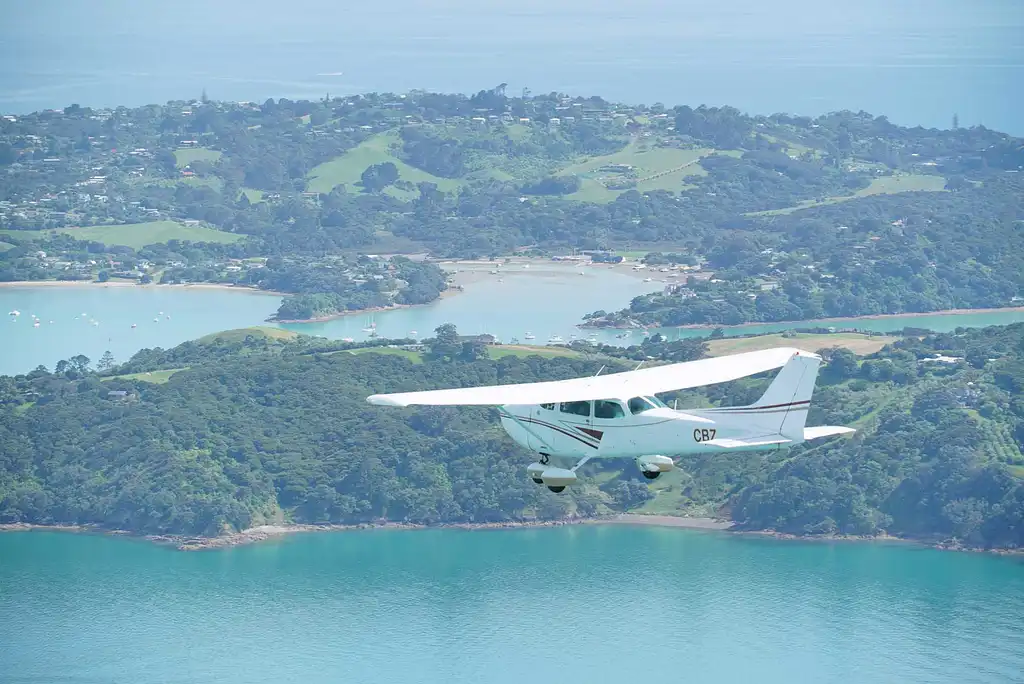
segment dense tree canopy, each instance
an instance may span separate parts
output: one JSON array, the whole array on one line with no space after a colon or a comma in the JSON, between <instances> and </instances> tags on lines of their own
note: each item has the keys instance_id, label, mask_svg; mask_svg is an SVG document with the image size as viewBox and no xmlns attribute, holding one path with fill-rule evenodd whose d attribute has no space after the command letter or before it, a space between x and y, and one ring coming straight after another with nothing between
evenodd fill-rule
<instances>
[{"instance_id":1,"label":"dense tree canopy","mask_svg":"<svg viewBox=\"0 0 1024 684\"><path fill-rule=\"evenodd\" d=\"M356 522L383 519L420 522L526 520L634 509L657 495L660 510L729 515L744 527L807 534L897 534L983 546L1021 547L1024 519L1024 401L1024 324L905 339L863 360L844 350L827 350L810 418L811 424L851 424L859 429L855 437L800 446L779 454L737 453L685 457L677 471L648 487L630 463L591 464L581 485L559 496L531 484L522 470L529 458L498 429L490 408L385 410L365 404L368 393L573 377L620 366L594 350L578 358L482 358L449 326L440 326L422 361L391 354L346 352L355 345L305 338L285 342L254 334L187 343L171 350L144 350L101 380L82 356L61 363L53 374L42 369L19 377L0 377L0 521L91 523L140 531L213 534L280 518L309 522ZM679 394L681 402L744 404L757 397L770 379L754 379ZM703 342L670 343L654 338L635 351L617 350L620 354L687 359L704 354ZM179 368L164 385L143 381L144 373L163 368Z\"/></svg>"}]
</instances>

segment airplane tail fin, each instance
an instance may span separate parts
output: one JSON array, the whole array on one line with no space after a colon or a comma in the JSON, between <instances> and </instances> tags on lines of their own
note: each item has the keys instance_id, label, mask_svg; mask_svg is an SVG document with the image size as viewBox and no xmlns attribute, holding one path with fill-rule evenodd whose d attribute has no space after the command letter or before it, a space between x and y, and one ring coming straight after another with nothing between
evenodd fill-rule
<instances>
[{"instance_id":1,"label":"airplane tail fin","mask_svg":"<svg viewBox=\"0 0 1024 684\"><path fill-rule=\"evenodd\" d=\"M749 407L745 407L745 412L758 427L765 427L793 441L803 441L805 424L820 364L822 359L816 354L801 351L795 354L781 369L760 399Z\"/></svg>"}]
</instances>

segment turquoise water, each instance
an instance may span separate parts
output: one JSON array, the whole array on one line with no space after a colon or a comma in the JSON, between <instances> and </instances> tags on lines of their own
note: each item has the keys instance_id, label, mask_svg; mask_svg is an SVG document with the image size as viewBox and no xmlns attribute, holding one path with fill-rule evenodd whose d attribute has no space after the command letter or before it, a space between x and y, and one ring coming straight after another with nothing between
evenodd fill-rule
<instances>
[{"instance_id":1,"label":"turquoise water","mask_svg":"<svg viewBox=\"0 0 1024 684\"><path fill-rule=\"evenodd\" d=\"M1024 681L1024 566L1020 560L876 543L800 543L673 529L586 526L527 530L469 531L371 531L296 535L283 541L220 551L184 553L134 540L45 532L0 534L0 681L21 684L58 682L104 683L437 682L645 682L986 683Z\"/></svg>"},{"instance_id":2,"label":"turquoise water","mask_svg":"<svg viewBox=\"0 0 1024 684\"><path fill-rule=\"evenodd\" d=\"M559 91L631 102L727 105L762 114L784 111L810 115L839 109L866 110L903 124L948 127L955 112L964 126L979 124L1017 134L1024 134L1024 116L1019 85L1024 79L1024 4L1016 0L865 0L845 2L727 0L723 2L636 0L515 0L361 3L308 0L299 4L262 0L180 0L168 3L107 0L102 3L0 0L0 111L20 112L75 103L94 106L137 105L198 97L204 88L212 98L262 101L269 97L314 98L360 92L403 92L414 88L473 93L507 81L510 93Z\"/></svg>"},{"instance_id":3,"label":"turquoise water","mask_svg":"<svg viewBox=\"0 0 1024 684\"><path fill-rule=\"evenodd\" d=\"M145 287L19 287L0 287L0 375L26 372L41 364L52 370L57 361L83 353L95 362L108 349L120 363L140 349L157 347L170 348L182 342L218 331L261 324L264 319L275 312L281 297L262 294L224 290ZM7 313L13 310L22 312L15 323ZM40 319L40 327L33 327L32 314Z\"/></svg>"},{"instance_id":4,"label":"turquoise water","mask_svg":"<svg viewBox=\"0 0 1024 684\"><path fill-rule=\"evenodd\" d=\"M23 373L41 364L52 369L57 361L82 353L96 362L107 348L122 362L143 347L169 347L216 331L259 325L277 309L279 296L215 289L86 287L0 287L0 374ZM600 268L587 268L581 277L578 267L554 269L543 272L510 269L501 274L467 286L466 292L424 306L345 317L322 323L280 325L293 331L332 338L369 339L362 330L372 318L383 337L430 336L437 326L451 321L465 334L492 333L507 343L516 337L521 343L545 344L553 334L569 341L574 334L583 340L593 333L599 341L612 344L639 344L642 331L632 331L620 340L618 330L582 330L575 327L584 314L600 309L613 310L626 306L633 297L664 286L662 282L645 283L639 278ZM884 333L911 325L940 331L1024 321L1024 311L1005 310L995 312L813 322L817 325L851 326ZM777 332L806 324L780 323L724 328L727 336ZM708 336L709 329L661 329L668 338ZM6 312L16 309L23 313L14 324ZM32 313L40 318L40 328L32 327ZM535 340L525 340L526 331L535 334Z\"/></svg>"},{"instance_id":5,"label":"turquoise water","mask_svg":"<svg viewBox=\"0 0 1024 684\"><path fill-rule=\"evenodd\" d=\"M347 316L322 323L302 324L285 324L281 326L298 332L335 338L365 339L368 335L361 331L372 318L381 336L399 338L415 330L419 337L431 336L436 327L447 322L455 323L463 334L491 333L505 342L517 337L521 343L544 344L554 334L568 341L573 334L583 339L593 333L604 342L615 342L618 331L592 331L575 328L584 315L601 309L612 311L626 307L635 296L663 289L662 282L645 283L640 278L598 267L561 266L550 264L536 264L528 270L519 266L502 268L500 274L486 275L484 280L468 284L463 293L439 300L429 305L364 315ZM537 338L531 341L525 339L526 332L532 332Z\"/></svg>"}]
</instances>

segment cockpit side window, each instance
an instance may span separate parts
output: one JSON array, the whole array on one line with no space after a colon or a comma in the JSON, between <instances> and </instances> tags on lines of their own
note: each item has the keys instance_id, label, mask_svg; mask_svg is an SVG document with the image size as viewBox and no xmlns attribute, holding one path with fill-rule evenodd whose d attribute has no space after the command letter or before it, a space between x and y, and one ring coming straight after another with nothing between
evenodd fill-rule
<instances>
[{"instance_id":1,"label":"cockpit side window","mask_svg":"<svg viewBox=\"0 0 1024 684\"><path fill-rule=\"evenodd\" d=\"M552 411L556 408L554 403L544 403L539 405L543 409Z\"/></svg>"},{"instance_id":2,"label":"cockpit side window","mask_svg":"<svg viewBox=\"0 0 1024 684\"><path fill-rule=\"evenodd\" d=\"M572 414L584 417L590 417L591 413L591 402L587 401L577 401L575 402L564 402L560 404L560 412L565 413Z\"/></svg>"},{"instance_id":3,"label":"cockpit side window","mask_svg":"<svg viewBox=\"0 0 1024 684\"><path fill-rule=\"evenodd\" d=\"M598 400L594 402L594 418L601 419L611 419L622 418L625 414L622 406L618 401L610 400Z\"/></svg>"},{"instance_id":4,"label":"cockpit side window","mask_svg":"<svg viewBox=\"0 0 1024 684\"><path fill-rule=\"evenodd\" d=\"M627 402L628 408L633 415L637 415L646 411L656 408L657 406L646 397L634 397Z\"/></svg>"}]
</instances>

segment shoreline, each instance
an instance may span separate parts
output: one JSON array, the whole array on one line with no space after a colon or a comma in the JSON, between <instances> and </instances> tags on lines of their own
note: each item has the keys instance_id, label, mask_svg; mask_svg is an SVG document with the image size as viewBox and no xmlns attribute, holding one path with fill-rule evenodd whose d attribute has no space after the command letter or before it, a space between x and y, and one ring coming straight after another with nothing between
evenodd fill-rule
<instances>
[{"instance_id":1,"label":"shoreline","mask_svg":"<svg viewBox=\"0 0 1024 684\"><path fill-rule=\"evenodd\" d=\"M328 315L306 319L278 319L272 316L264 321L268 322L286 324L307 324L327 322L350 316L361 315L370 315L381 312L433 305L441 300L460 294L465 290L460 286L448 288L441 292L436 300L422 304L394 304L386 306L355 310L348 310Z\"/></svg>"},{"instance_id":2,"label":"shoreline","mask_svg":"<svg viewBox=\"0 0 1024 684\"><path fill-rule=\"evenodd\" d=\"M64 281L54 280L40 280L38 281L6 281L0 282L0 288L31 288L40 287L47 288L54 287L58 288L71 287L163 289L168 288L203 290L221 290L278 296L287 296L287 293L266 290L245 286L214 283L187 283L181 284L155 283L143 284L135 282L119 281L109 281L105 282L81 280Z\"/></svg>"},{"instance_id":3,"label":"shoreline","mask_svg":"<svg viewBox=\"0 0 1024 684\"><path fill-rule=\"evenodd\" d=\"M964 315L994 313L1013 311L1024 311L1024 306L1017 305L1003 307L985 308L962 308L924 312L916 312L893 314L872 314L849 317L813 319L786 321L762 322L749 322L729 325L713 324L690 324L675 326L642 325L638 326L612 325L589 325L585 323L578 325L579 328L597 330L605 329L610 330L657 329L690 329L713 330L719 328L728 330L769 325L809 325L817 327L823 324L841 324L849 321L880 320L906 318L908 319L942 315Z\"/></svg>"},{"instance_id":4,"label":"shoreline","mask_svg":"<svg viewBox=\"0 0 1024 684\"><path fill-rule=\"evenodd\" d=\"M193 551L214 550L260 543L298 533L380 530L430 530L455 529L468 531L545 528L577 525L600 526L631 526L685 529L783 541L814 543L853 543L878 542L910 545L938 550L989 554L1000 556L1024 557L1024 549L968 547L952 540L898 537L885 533L878 535L799 535L771 530L751 530L740 528L734 522L714 518L620 513L604 517L582 518L567 518L545 521L510 521L487 523L458 522L435 524L409 523L385 521L343 524L267 524L215 537L173 534L144 534L123 530L105 528L97 524L64 524L0 523L0 532L55 531L128 537L172 547L179 551Z\"/></svg>"}]
</instances>

